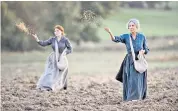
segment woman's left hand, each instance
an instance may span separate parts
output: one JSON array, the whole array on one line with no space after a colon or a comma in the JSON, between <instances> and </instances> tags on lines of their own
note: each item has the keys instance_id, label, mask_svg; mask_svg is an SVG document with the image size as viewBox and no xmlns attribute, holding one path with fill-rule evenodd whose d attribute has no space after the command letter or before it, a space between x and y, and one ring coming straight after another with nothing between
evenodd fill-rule
<instances>
[{"instance_id":1,"label":"woman's left hand","mask_svg":"<svg viewBox=\"0 0 178 111\"><path fill-rule=\"evenodd\" d=\"M141 50L140 49L139 54L142 54L142 56L145 52L145 50Z\"/></svg>"}]
</instances>

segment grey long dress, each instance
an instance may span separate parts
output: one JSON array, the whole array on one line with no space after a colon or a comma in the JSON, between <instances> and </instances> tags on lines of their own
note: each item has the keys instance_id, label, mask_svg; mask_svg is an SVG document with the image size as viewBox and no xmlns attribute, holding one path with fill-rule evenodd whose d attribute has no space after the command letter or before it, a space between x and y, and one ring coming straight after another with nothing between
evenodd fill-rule
<instances>
[{"instance_id":1,"label":"grey long dress","mask_svg":"<svg viewBox=\"0 0 178 111\"><path fill-rule=\"evenodd\" d=\"M61 86L61 81L63 81L64 86L62 87L67 88L67 78L68 68L67 66L67 70L62 71L57 68L57 65L55 55L55 42L57 39L56 37L53 37L49 38L50 39L43 41L41 40L37 43L42 46L46 46L51 45L53 50L53 51L49 56L46 61L45 69L44 73L40 78L37 84L37 87L38 89L57 90L58 87ZM72 47L70 42L69 39L63 36L62 37L59 42L58 40L57 43L58 45L59 57L62 52L63 52L65 48L67 48L66 53L67 54L71 53L72 51ZM63 74L66 76L64 77L60 76Z\"/></svg>"}]
</instances>

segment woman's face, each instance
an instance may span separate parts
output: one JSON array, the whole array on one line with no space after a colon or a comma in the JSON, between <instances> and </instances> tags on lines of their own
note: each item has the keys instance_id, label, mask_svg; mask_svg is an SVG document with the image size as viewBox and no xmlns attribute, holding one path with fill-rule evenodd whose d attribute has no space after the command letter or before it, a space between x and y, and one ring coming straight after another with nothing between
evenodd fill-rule
<instances>
[{"instance_id":1,"label":"woman's face","mask_svg":"<svg viewBox=\"0 0 178 111\"><path fill-rule=\"evenodd\" d=\"M56 37L57 35L57 37L62 35L62 31L56 28L55 27L54 33Z\"/></svg>"},{"instance_id":2,"label":"woman's face","mask_svg":"<svg viewBox=\"0 0 178 111\"><path fill-rule=\"evenodd\" d=\"M131 33L136 32L137 32L137 28L135 24L132 22L130 22L128 28L129 26L129 29Z\"/></svg>"}]
</instances>

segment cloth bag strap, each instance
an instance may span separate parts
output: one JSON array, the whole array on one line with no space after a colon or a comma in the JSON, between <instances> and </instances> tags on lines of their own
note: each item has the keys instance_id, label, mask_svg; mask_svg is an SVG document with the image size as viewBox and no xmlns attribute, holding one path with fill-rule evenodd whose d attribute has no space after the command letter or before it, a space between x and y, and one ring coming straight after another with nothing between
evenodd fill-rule
<instances>
[{"instance_id":1,"label":"cloth bag strap","mask_svg":"<svg viewBox=\"0 0 178 111\"><path fill-rule=\"evenodd\" d=\"M55 40L55 52L56 58L56 62L58 62L59 58L59 52L58 47L57 40ZM64 56L65 52L66 52L67 48L65 48L60 56Z\"/></svg>"},{"instance_id":2,"label":"cloth bag strap","mask_svg":"<svg viewBox=\"0 0 178 111\"><path fill-rule=\"evenodd\" d=\"M129 36L130 42L131 51L133 59L134 62L135 60L135 55L132 42L131 37L132 36Z\"/></svg>"},{"instance_id":3,"label":"cloth bag strap","mask_svg":"<svg viewBox=\"0 0 178 111\"><path fill-rule=\"evenodd\" d=\"M56 62L58 62L59 56L58 45L56 39L55 42L55 52Z\"/></svg>"}]
</instances>

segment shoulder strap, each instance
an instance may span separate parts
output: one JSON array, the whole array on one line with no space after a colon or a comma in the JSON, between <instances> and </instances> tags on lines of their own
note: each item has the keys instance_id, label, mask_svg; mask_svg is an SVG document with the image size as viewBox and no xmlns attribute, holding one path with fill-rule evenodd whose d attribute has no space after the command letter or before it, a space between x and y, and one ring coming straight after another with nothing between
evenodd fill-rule
<instances>
[{"instance_id":1,"label":"shoulder strap","mask_svg":"<svg viewBox=\"0 0 178 111\"><path fill-rule=\"evenodd\" d=\"M55 38L55 51L56 59L57 63L59 59L59 53L57 41ZM65 48L61 54L60 57L62 56L66 56L64 55L67 50L67 48Z\"/></svg>"},{"instance_id":2,"label":"shoulder strap","mask_svg":"<svg viewBox=\"0 0 178 111\"><path fill-rule=\"evenodd\" d=\"M67 49L68 48L65 48L62 53L61 56L66 56L64 55Z\"/></svg>"},{"instance_id":3,"label":"shoulder strap","mask_svg":"<svg viewBox=\"0 0 178 111\"><path fill-rule=\"evenodd\" d=\"M129 34L130 43L131 51L133 59L134 62L135 60L135 55L132 42L131 37Z\"/></svg>"},{"instance_id":4,"label":"shoulder strap","mask_svg":"<svg viewBox=\"0 0 178 111\"><path fill-rule=\"evenodd\" d=\"M56 59L56 62L58 62L59 56L59 54L57 41L55 38L55 53L56 57L55 55Z\"/></svg>"}]
</instances>

